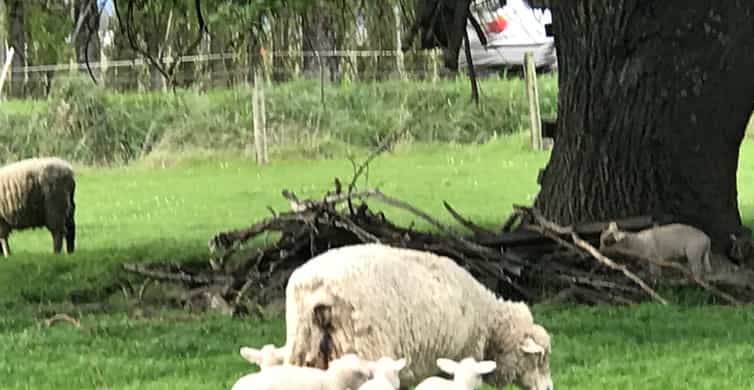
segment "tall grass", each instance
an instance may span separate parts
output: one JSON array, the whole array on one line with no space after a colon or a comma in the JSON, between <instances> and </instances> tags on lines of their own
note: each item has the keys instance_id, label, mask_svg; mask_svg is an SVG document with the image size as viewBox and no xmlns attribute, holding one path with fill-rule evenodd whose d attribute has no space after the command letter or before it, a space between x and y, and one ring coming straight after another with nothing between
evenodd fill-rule
<instances>
[{"instance_id":1,"label":"tall grass","mask_svg":"<svg viewBox=\"0 0 754 390\"><path fill-rule=\"evenodd\" d=\"M118 163L130 161L155 151L216 150L243 150L249 140L252 108L249 88L214 90L204 93L192 90L180 90L174 93L121 94L107 92L83 78L57 78L49 101L4 103L0 118L0 152L6 161L42 154L53 154L86 163ZM277 152L298 144L318 152L342 145L369 147L379 144L386 134L398 128L405 129L404 141L477 143L486 141L498 134L509 134L528 127L527 107L523 82L519 79L490 78L481 81L482 102L479 108L470 101L468 81L463 77L435 82L414 81L353 82L326 86L323 101L317 80L300 80L265 86L266 113L270 143ZM556 76L549 75L540 77L540 92L543 116L554 116L556 108Z\"/></svg>"}]
</instances>

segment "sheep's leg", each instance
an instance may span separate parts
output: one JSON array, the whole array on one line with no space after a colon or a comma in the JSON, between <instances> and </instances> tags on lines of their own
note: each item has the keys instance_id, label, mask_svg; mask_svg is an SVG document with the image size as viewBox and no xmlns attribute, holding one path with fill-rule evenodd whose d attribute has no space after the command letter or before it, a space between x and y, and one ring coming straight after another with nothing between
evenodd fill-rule
<instances>
[{"instance_id":1,"label":"sheep's leg","mask_svg":"<svg viewBox=\"0 0 754 390\"><path fill-rule=\"evenodd\" d=\"M76 207L74 198L75 186L73 182L69 196L69 201L68 203L69 211L66 217L65 224L65 232L66 250L68 254L74 252L75 246L76 227L75 222L75 209Z\"/></svg>"},{"instance_id":2,"label":"sheep's leg","mask_svg":"<svg viewBox=\"0 0 754 390\"><path fill-rule=\"evenodd\" d=\"M66 231L65 235L66 251L68 254L74 252L75 246L75 239L76 231L75 220L71 214L66 221Z\"/></svg>"},{"instance_id":3,"label":"sheep's leg","mask_svg":"<svg viewBox=\"0 0 754 390\"><path fill-rule=\"evenodd\" d=\"M10 232L10 226L3 221L0 221L0 250L5 258L10 256L10 251L8 239Z\"/></svg>"},{"instance_id":4,"label":"sheep's leg","mask_svg":"<svg viewBox=\"0 0 754 390\"><path fill-rule=\"evenodd\" d=\"M62 234L58 232L54 232L52 233L53 243L53 253L58 254L61 252L63 243L63 234Z\"/></svg>"},{"instance_id":5,"label":"sheep's leg","mask_svg":"<svg viewBox=\"0 0 754 390\"><path fill-rule=\"evenodd\" d=\"M4 237L0 238L0 245L4 257L9 257L10 255L10 250L7 237Z\"/></svg>"}]
</instances>

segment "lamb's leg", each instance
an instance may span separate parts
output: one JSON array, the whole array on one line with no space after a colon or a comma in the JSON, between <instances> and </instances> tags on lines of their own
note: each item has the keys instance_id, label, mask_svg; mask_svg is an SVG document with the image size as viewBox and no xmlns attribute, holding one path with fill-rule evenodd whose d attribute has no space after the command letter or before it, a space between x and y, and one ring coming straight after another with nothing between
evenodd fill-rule
<instances>
[{"instance_id":1,"label":"lamb's leg","mask_svg":"<svg viewBox=\"0 0 754 390\"><path fill-rule=\"evenodd\" d=\"M706 275L707 274L712 274L713 270L710 260L710 250L711 249L707 248L704 253L703 258L703 262Z\"/></svg>"},{"instance_id":2,"label":"lamb's leg","mask_svg":"<svg viewBox=\"0 0 754 390\"><path fill-rule=\"evenodd\" d=\"M709 251L708 247L704 247L700 248L693 248L687 252L687 258L689 269L695 277L701 280L705 280L707 274L712 274L712 269L709 258Z\"/></svg>"}]
</instances>

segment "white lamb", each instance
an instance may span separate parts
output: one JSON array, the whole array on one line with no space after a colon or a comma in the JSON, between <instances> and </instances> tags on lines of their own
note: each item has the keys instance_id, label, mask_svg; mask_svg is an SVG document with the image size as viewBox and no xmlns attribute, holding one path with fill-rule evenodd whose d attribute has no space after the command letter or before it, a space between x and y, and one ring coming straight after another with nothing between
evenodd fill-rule
<instances>
[{"instance_id":1,"label":"white lamb","mask_svg":"<svg viewBox=\"0 0 754 390\"><path fill-rule=\"evenodd\" d=\"M259 372L247 375L241 378L232 386L231 390L297 390L301 389L314 390L350 390L357 389L368 380L371 372L364 362L354 355L350 354L330 362L328 370L322 370L317 368L286 365L269 366Z\"/></svg>"},{"instance_id":2,"label":"white lamb","mask_svg":"<svg viewBox=\"0 0 754 390\"><path fill-rule=\"evenodd\" d=\"M355 353L363 359L374 360L383 356L403 356L406 360L406 368L400 371L401 386L413 386L422 379L437 373L436 361L438 357L460 359L470 356L480 360L494 360L498 365L490 380L499 388L512 383L528 390L552 389L552 383L549 366L550 337L544 328L534 322L527 304L499 299L453 260L427 252L396 248L379 244L362 244L333 249L310 260L291 274L286 290L287 363L300 366L326 367L327 360L348 353Z\"/></svg>"},{"instance_id":3,"label":"white lamb","mask_svg":"<svg viewBox=\"0 0 754 390\"><path fill-rule=\"evenodd\" d=\"M664 261L686 261L692 273L698 278L703 279L705 273L712 273L710 258L711 240L704 232L691 226L677 223L653 227L634 233L620 230L615 222L611 222L608 227L600 236L600 251L608 254L613 253L639 257L645 259L654 259ZM656 276L660 274L661 268L654 264L650 263L650 272Z\"/></svg>"},{"instance_id":4,"label":"white lamb","mask_svg":"<svg viewBox=\"0 0 754 390\"><path fill-rule=\"evenodd\" d=\"M53 253L61 252L64 238L66 245L66 250L69 254L74 251L75 231L75 208L74 197L75 187L74 170L68 162L58 158L33 158L20 161L0 167L0 251L6 258L11 254L8 238L12 230L22 230L32 228L46 227L51 233L53 240Z\"/></svg>"},{"instance_id":5,"label":"white lamb","mask_svg":"<svg viewBox=\"0 0 754 390\"><path fill-rule=\"evenodd\" d=\"M473 390L482 385L482 376L495 370L497 364L493 361L484 361L478 362L472 358L466 358L458 362L449 359L441 358L436 361L438 367L446 373L453 375L453 380L449 380L438 377L429 377L416 386L414 390Z\"/></svg>"},{"instance_id":6,"label":"white lamb","mask_svg":"<svg viewBox=\"0 0 754 390\"><path fill-rule=\"evenodd\" d=\"M240 354L243 358L251 363L258 365L262 369L283 364L284 358L284 348L278 348L272 344L268 344L259 349L248 347L241 347Z\"/></svg>"},{"instance_id":7,"label":"white lamb","mask_svg":"<svg viewBox=\"0 0 754 390\"><path fill-rule=\"evenodd\" d=\"M399 371L405 367L406 360L402 358L397 361L387 357L383 357L374 362L369 362L368 366L371 371L372 378L363 384L358 390L395 390L399 389L400 385Z\"/></svg>"}]
</instances>

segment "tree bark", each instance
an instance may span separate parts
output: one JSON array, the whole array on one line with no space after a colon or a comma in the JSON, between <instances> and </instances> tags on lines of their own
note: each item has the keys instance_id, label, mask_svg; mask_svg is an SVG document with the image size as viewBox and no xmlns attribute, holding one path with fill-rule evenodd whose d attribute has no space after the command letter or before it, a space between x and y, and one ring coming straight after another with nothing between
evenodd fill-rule
<instances>
[{"instance_id":1,"label":"tree bark","mask_svg":"<svg viewBox=\"0 0 754 390\"><path fill-rule=\"evenodd\" d=\"M12 67L22 67L24 64L24 48L26 43L24 5L24 0L6 0L6 5L8 29L8 41L9 46L14 47L15 53L12 63ZM25 90L25 85L17 80L7 80L10 82L8 86L9 96L18 97L22 97Z\"/></svg>"},{"instance_id":2,"label":"tree bark","mask_svg":"<svg viewBox=\"0 0 754 390\"><path fill-rule=\"evenodd\" d=\"M754 1L672 0L649 2L634 0L605 1L551 1L559 69L559 101L556 137L551 157L542 178L541 188L536 204L548 218L563 224L647 214L672 217L677 221L699 227L712 237L715 250L719 251L728 245L729 234L740 231L741 223L737 202L736 177L739 150L747 121L754 107L754 22Z\"/></svg>"},{"instance_id":3,"label":"tree bark","mask_svg":"<svg viewBox=\"0 0 754 390\"><path fill-rule=\"evenodd\" d=\"M0 0L0 66L5 64L7 48L7 15L5 3L5 0ZM0 98L3 92L0 90Z\"/></svg>"}]
</instances>

